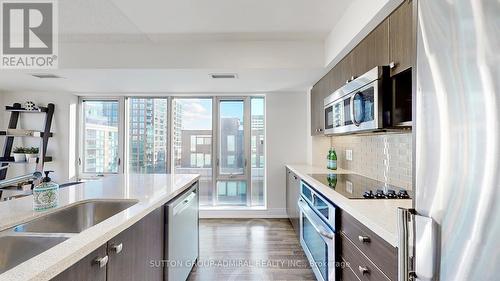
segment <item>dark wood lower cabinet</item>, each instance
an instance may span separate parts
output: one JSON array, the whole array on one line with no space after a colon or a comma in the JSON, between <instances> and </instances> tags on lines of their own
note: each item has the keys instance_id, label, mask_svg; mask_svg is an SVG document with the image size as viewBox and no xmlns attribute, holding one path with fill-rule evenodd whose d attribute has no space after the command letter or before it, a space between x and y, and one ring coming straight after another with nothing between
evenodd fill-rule
<instances>
[{"instance_id":1,"label":"dark wood lower cabinet","mask_svg":"<svg viewBox=\"0 0 500 281\"><path fill-rule=\"evenodd\" d=\"M86 281L90 280L95 281L106 281L106 264L102 268L96 261L99 259L105 258L107 255L107 249L106 245L103 245L90 254L85 257L58 275L51 280L58 281Z\"/></svg>"},{"instance_id":2,"label":"dark wood lower cabinet","mask_svg":"<svg viewBox=\"0 0 500 281\"><path fill-rule=\"evenodd\" d=\"M134 281L138 280L159 281L163 280L163 267L156 266L152 266L152 262L164 260L164 219L165 211L163 205L149 214L136 223L113 238L106 244L102 246L51 280L62 281L107 281ZM103 263L101 267L96 260L107 257L107 263Z\"/></svg>"},{"instance_id":3,"label":"dark wood lower cabinet","mask_svg":"<svg viewBox=\"0 0 500 281\"><path fill-rule=\"evenodd\" d=\"M354 271L356 276L361 280L370 281L390 281L390 279L370 260L345 236L342 233L341 236L342 259L348 263L350 268Z\"/></svg>"},{"instance_id":4,"label":"dark wood lower cabinet","mask_svg":"<svg viewBox=\"0 0 500 281\"><path fill-rule=\"evenodd\" d=\"M163 280L163 267L152 266L163 260L164 254L164 208L159 208L154 211L126 230L122 232L110 240L107 245L109 260L107 267L107 281L131 281L138 280L159 281Z\"/></svg>"},{"instance_id":5,"label":"dark wood lower cabinet","mask_svg":"<svg viewBox=\"0 0 500 281\"><path fill-rule=\"evenodd\" d=\"M346 237L358 249L372 261L392 280L397 280L397 249L389 244L384 240L374 233L364 225L346 212L341 212L341 229L342 237Z\"/></svg>"},{"instance_id":6,"label":"dark wood lower cabinet","mask_svg":"<svg viewBox=\"0 0 500 281\"><path fill-rule=\"evenodd\" d=\"M352 269L348 266L344 266L344 267L340 269L341 273L340 280L345 281L360 281L360 280L355 274ZM342 261L345 263L346 263L346 261Z\"/></svg>"}]
</instances>

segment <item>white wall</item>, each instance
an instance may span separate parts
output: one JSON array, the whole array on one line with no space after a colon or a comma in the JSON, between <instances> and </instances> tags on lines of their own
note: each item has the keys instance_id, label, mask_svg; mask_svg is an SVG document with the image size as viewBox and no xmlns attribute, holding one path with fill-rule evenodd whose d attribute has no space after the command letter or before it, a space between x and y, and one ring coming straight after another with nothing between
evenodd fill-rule
<instances>
[{"instance_id":1,"label":"white wall","mask_svg":"<svg viewBox=\"0 0 500 281\"><path fill-rule=\"evenodd\" d=\"M266 96L266 112L267 162L266 168L267 172L268 209L271 214L286 213L286 181L285 164L302 164L307 162L307 140L309 133L309 120L307 112L308 94L304 92L286 93L271 93Z\"/></svg>"},{"instance_id":2,"label":"white wall","mask_svg":"<svg viewBox=\"0 0 500 281\"><path fill-rule=\"evenodd\" d=\"M276 69L310 67L321 67L323 63L324 45L323 40L319 39L295 40L275 40L213 41L171 41L153 44L149 41L142 43L131 42L121 43L89 43L84 41L76 43L62 42L59 48L59 69L152 69L156 68L165 69L253 69L257 68L266 69L271 68Z\"/></svg>"},{"instance_id":3,"label":"white wall","mask_svg":"<svg viewBox=\"0 0 500 281\"><path fill-rule=\"evenodd\" d=\"M60 183L66 182L76 176L75 171L75 162L76 158L75 141L69 141L75 139L76 127L76 112L78 101L78 97L68 93L45 93L23 92L7 92L0 93L1 97L0 101L2 106L0 116L0 122L2 130L6 129L9 121L10 113L3 110L5 105L11 105L17 102L22 104L26 101L33 101L35 104L45 106L49 103L55 103L55 111L51 131L55 134L49 141L47 156L53 156L53 162L46 163L45 170L54 170L53 180ZM44 125L44 114L30 114L26 113L20 115L20 119L17 128L42 130ZM34 171L35 164L12 164L9 168L7 177L24 174ZM13 146L34 146L39 147L41 141L37 138L16 138ZM0 141L2 145L5 139L3 137Z\"/></svg>"}]
</instances>

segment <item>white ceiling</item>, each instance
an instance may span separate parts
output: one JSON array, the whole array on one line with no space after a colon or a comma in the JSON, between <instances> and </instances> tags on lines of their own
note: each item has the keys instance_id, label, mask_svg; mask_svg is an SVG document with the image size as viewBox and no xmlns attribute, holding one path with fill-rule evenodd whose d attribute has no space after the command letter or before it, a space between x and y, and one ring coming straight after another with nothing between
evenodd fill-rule
<instances>
[{"instance_id":1,"label":"white ceiling","mask_svg":"<svg viewBox=\"0 0 500 281\"><path fill-rule=\"evenodd\" d=\"M60 34L131 34L162 35L169 34L173 35L200 34L231 34L238 35L246 33L264 33L321 34L325 36L331 30L351 1L346 0L210 0L103 0L67 0L59 2Z\"/></svg>"},{"instance_id":2,"label":"white ceiling","mask_svg":"<svg viewBox=\"0 0 500 281\"><path fill-rule=\"evenodd\" d=\"M49 72L60 75L65 79L43 80L29 76L25 71L0 71L0 91L60 91L81 94L99 93L224 92L262 92L296 90L305 90L321 77L324 72L324 59L323 41L350 4L350 0L140 0L59 0L59 65L61 69ZM238 73L240 79L216 81L208 79L208 73Z\"/></svg>"}]
</instances>

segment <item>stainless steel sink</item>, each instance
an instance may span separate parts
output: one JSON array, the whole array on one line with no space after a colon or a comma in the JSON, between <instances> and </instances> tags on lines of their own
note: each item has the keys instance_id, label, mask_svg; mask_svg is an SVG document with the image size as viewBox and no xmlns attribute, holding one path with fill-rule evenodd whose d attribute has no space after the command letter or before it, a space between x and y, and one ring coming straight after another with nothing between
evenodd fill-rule
<instances>
[{"instance_id":1,"label":"stainless steel sink","mask_svg":"<svg viewBox=\"0 0 500 281\"><path fill-rule=\"evenodd\" d=\"M137 200L94 200L90 201L87 201L70 206L23 224L19 225L14 228L14 232L54 233L78 233L101 222L118 213L132 206L138 202Z\"/></svg>"},{"instance_id":2,"label":"stainless steel sink","mask_svg":"<svg viewBox=\"0 0 500 281\"><path fill-rule=\"evenodd\" d=\"M29 236L2 236L0 239L0 274L37 255L62 242L69 237L51 237Z\"/></svg>"}]
</instances>

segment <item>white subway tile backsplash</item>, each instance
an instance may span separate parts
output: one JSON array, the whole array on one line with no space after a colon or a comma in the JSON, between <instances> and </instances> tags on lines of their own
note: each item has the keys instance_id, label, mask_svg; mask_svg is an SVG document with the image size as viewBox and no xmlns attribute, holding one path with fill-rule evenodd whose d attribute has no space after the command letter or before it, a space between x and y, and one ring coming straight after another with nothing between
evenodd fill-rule
<instances>
[{"instance_id":1,"label":"white subway tile backsplash","mask_svg":"<svg viewBox=\"0 0 500 281\"><path fill-rule=\"evenodd\" d=\"M331 137L331 142L336 151L339 158L338 163L339 167L353 171L362 175L382 181L386 181L391 184L409 189L412 189L412 136L410 132L403 134L364 135L354 136L339 136ZM346 161L346 149L352 150L352 161Z\"/></svg>"}]
</instances>

